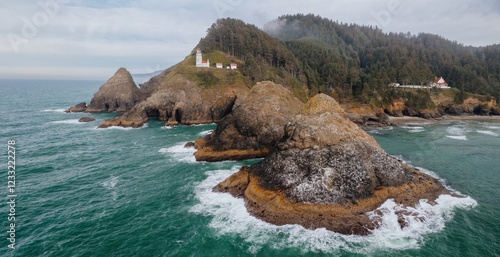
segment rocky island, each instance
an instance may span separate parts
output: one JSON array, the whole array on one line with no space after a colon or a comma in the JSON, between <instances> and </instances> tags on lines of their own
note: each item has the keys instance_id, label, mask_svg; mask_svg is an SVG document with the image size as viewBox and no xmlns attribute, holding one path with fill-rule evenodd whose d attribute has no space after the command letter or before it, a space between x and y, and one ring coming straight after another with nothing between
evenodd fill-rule
<instances>
[{"instance_id":1,"label":"rocky island","mask_svg":"<svg viewBox=\"0 0 500 257\"><path fill-rule=\"evenodd\" d=\"M260 219L277 225L298 224L310 229L323 228L345 234L354 234L365 235L378 226L380 221L370 219L368 213L375 210L389 199L394 199L396 203L406 206L413 206L423 199L434 201L438 196L449 192L438 180L421 172L384 152L374 139L347 118L339 104L332 98L323 94L314 97L307 103L302 111L287 123L283 137L270 152L264 160L249 167L244 167L214 188L215 191L231 193L234 197L243 197L249 212ZM401 218L401 226L405 225Z\"/></svg>"}]
</instances>

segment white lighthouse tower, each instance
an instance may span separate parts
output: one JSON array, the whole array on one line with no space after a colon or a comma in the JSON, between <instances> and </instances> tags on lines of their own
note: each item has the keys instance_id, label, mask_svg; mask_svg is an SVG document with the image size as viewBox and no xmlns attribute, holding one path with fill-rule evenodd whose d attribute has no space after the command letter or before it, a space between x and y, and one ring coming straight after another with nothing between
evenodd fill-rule
<instances>
[{"instance_id":1,"label":"white lighthouse tower","mask_svg":"<svg viewBox=\"0 0 500 257\"><path fill-rule=\"evenodd\" d=\"M196 57L196 67L210 67L210 64L208 59L204 61L202 55L201 49L198 48L197 50Z\"/></svg>"}]
</instances>

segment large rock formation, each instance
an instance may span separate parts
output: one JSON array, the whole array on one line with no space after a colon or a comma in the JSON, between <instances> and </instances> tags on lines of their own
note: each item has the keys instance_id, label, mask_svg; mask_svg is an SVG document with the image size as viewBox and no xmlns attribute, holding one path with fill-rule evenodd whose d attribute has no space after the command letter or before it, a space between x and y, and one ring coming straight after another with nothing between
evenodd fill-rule
<instances>
[{"instance_id":1,"label":"large rock formation","mask_svg":"<svg viewBox=\"0 0 500 257\"><path fill-rule=\"evenodd\" d=\"M124 112L132 108L136 103L140 101L142 97L139 89L136 85L130 73L124 68L120 68L107 82L100 87L99 91L95 94L85 112L97 113L98 112Z\"/></svg>"},{"instance_id":2,"label":"large rock formation","mask_svg":"<svg viewBox=\"0 0 500 257\"><path fill-rule=\"evenodd\" d=\"M196 147L198 150L195 154L197 161L210 161L237 160L264 157L275 143L283 137L284 133L283 128L290 119L302 109L303 103L294 96L291 91L278 84L267 81L258 83L251 90L245 101L234 107L234 110L219 123L215 132L207 136L196 141Z\"/></svg>"},{"instance_id":3,"label":"large rock formation","mask_svg":"<svg viewBox=\"0 0 500 257\"><path fill-rule=\"evenodd\" d=\"M218 122L225 116L231 112L237 98L244 98L248 93L249 89L243 80L242 74L238 71L222 69L201 69L194 66L194 57L188 57L187 59L176 66L170 71L158 75L152 83L154 83L155 91L150 97L134 106L128 111L113 119L107 120L100 125L101 129L112 126L133 127L139 127L148 122L150 118L156 118L165 122L167 126L202 124Z\"/></svg>"},{"instance_id":4,"label":"large rock formation","mask_svg":"<svg viewBox=\"0 0 500 257\"><path fill-rule=\"evenodd\" d=\"M398 204L415 205L421 199L435 200L440 194L449 192L436 179L422 173L384 152L373 138L347 119L342 109L333 98L320 94L311 99L300 114L296 116L286 125L284 138L274 147L263 161L249 167L245 167L215 187L215 191L228 192L235 196L244 197L249 212L264 220L278 225L289 224L298 224L311 229L322 227L345 234L367 234L377 226L377 220L371 220L367 213L376 209L387 200L393 198Z\"/></svg>"}]
</instances>

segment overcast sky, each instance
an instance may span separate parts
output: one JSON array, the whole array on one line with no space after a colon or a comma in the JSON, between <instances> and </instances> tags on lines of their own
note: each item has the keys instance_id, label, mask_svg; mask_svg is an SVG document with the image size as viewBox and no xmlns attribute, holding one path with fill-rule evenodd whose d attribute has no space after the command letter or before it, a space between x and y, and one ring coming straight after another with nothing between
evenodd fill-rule
<instances>
[{"instance_id":1,"label":"overcast sky","mask_svg":"<svg viewBox=\"0 0 500 257\"><path fill-rule=\"evenodd\" d=\"M182 1L156 0L18 0L0 2L0 78L50 78L73 79L107 79L120 67L125 67L133 73L147 73L166 68L182 60L196 45L216 19L224 17L238 18L262 28L264 24L284 14L312 13L341 22L378 26L385 31L418 33L423 32L437 34L465 45L482 46L500 43L500 1L496 0L318 0L305 1L283 0L186 0Z\"/></svg>"}]
</instances>

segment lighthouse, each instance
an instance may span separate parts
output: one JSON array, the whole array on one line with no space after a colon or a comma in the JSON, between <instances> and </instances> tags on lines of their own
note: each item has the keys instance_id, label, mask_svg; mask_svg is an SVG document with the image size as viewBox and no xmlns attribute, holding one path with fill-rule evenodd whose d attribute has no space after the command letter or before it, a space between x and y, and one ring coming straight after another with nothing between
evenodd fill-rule
<instances>
[{"instance_id":1,"label":"lighthouse","mask_svg":"<svg viewBox=\"0 0 500 257\"><path fill-rule=\"evenodd\" d=\"M198 48L197 50L196 57L196 67L210 67L210 64L208 58L207 60L203 60L203 58L202 54L201 49Z\"/></svg>"}]
</instances>

